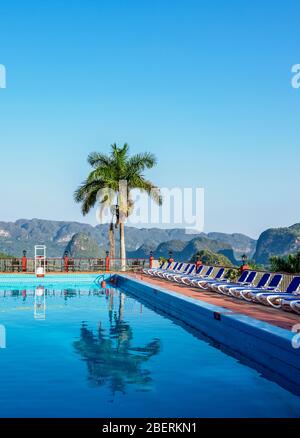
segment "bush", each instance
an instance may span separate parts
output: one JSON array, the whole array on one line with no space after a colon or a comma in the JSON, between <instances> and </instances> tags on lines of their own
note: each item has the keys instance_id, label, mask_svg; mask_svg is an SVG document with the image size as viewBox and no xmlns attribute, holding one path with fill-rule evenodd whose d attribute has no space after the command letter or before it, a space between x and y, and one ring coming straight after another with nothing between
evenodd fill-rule
<instances>
[{"instance_id":1,"label":"bush","mask_svg":"<svg viewBox=\"0 0 300 438\"><path fill-rule=\"evenodd\" d=\"M1 252L0 253L0 259L7 259L12 258L12 256L7 254L5 254Z\"/></svg>"},{"instance_id":2,"label":"bush","mask_svg":"<svg viewBox=\"0 0 300 438\"><path fill-rule=\"evenodd\" d=\"M247 264L251 270L260 271L258 270L264 271L265 269L265 267L263 265L259 264L258 265L255 261L251 260L247 263Z\"/></svg>"},{"instance_id":3,"label":"bush","mask_svg":"<svg viewBox=\"0 0 300 438\"><path fill-rule=\"evenodd\" d=\"M225 256L223 254L215 253L209 250L205 249L200 251L199 251L192 257L191 262L194 263L197 259L197 257L199 257L203 264L207 265L228 266L232 266L232 264L230 260Z\"/></svg>"},{"instance_id":4,"label":"bush","mask_svg":"<svg viewBox=\"0 0 300 438\"><path fill-rule=\"evenodd\" d=\"M238 269L229 269L225 274L225 278L230 281L232 282L236 282L236 281L240 275L240 270Z\"/></svg>"},{"instance_id":5,"label":"bush","mask_svg":"<svg viewBox=\"0 0 300 438\"><path fill-rule=\"evenodd\" d=\"M168 260L165 258L166 257L160 256L158 260L159 260L159 263L164 263Z\"/></svg>"},{"instance_id":6,"label":"bush","mask_svg":"<svg viewBox=\"0 0 300 438\"><path fill-rule=\"evenodd\" d=\"M274 256L270 258L270 264L272 271L277 272L296 273L300 273L300 250L298 253L280 257L281 256Z\"/></svg>"}]
</instances>

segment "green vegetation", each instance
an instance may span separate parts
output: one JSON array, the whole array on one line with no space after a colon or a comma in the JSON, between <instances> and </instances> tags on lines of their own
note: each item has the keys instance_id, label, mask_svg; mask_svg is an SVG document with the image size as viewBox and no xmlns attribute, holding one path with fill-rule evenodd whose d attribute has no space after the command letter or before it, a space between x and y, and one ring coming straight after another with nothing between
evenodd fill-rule
<instances>
[{"instance_id":1,"label":"green vegetation","mask_svg":"<svg viewBox=\"0 0 300 438\"><path fill-rule=\"evenodd\" d=\"M239 269L229 269L225 274L225 278L232 282L236 282L239 277L241 273Z\"/></svg>"},{"instance_id":2,"label":"green vegetation","mask_svg":"<svg viewBox=\"0 0 300 438\"><path fill-rule=\"evenodd\" d=\"M226 266L232 266L231 262L228 258L221 254L217 253L215 253L207 249L206 249L198 251L192 258L190 261L194 263L197 259L197 257L199 257L203 264L207 265Z\"/></svg>"},{"instance_id":3,"label":"green vegetation","mask_svg":"<svg viewBox=\"0 0 300 438\"><path fill-rule=\"evenodd\" d=\"M295 273L300 273L300 251L295 254L290 254L286 256L274 256L270 258L270 263L272 271L278 272Z\"/></svg>"},{"instance_id":4,"label":"green vegetation","mask_svg":"<svg viewBox=\"0 0 300 438\"><path fill-rule=\"evenodd\" d=\"M13 258L13 256L0 252L0 259L6 259Z\"/></svg>"},{"instance_id":5,"label":"green vegetation","mask_svg":"<svg viewBox=\"0 0 300 438\"><path fill-rule=\"evenodd\" d=\"M158 259L159 263L165 263L167 260L168 259L162 256L161 255Z\"/></svg>"},{"instance_id":6,"label":"green vegetation","mask_svg":"<svg viewBox=\"0 0 300 438\"><path fill-rule=\"evenodd\" d=\"M154 155L147 152L129 156L129 147L126 143L122 148L113 143L109 156L100 152L93 152L88 157L88 162L93 168L87 178L75 192L74 197L76 202L81 203L83 216L85 215L99 202L101 208L100 213L106 207L110 208L120 232L120 257L122 261L122 270L125 270L126 262L125 234L124 227L126 219L132 212L134 207L130 192L135 189L145 192L156 202L161 205L162 199L158 188L150 181L144 177L143 172L147 169L153 168L156 164L156 159ZM124 188L124 182L127 184Z\"/></svg>"},{"instance_id":7,"label":"green vegetation","mask_svg":"<svg viewBox=\"0 0 300 438\"><path fill-rule=\"evenodd\" d=\"M265 270L265 266L261 264L256 263L254 260L249 260L251 261L246 262L250 269L253 270L263 270L261 271Z\"/></svg>"}]
</instances>

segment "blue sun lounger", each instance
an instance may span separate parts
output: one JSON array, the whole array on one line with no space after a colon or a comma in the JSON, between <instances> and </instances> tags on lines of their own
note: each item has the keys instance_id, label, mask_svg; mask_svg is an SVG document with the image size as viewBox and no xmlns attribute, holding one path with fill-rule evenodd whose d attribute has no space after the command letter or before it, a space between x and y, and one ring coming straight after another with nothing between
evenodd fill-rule
<instances>
[{"instance_id":1,"label":"blue sun lounger","mask_svg":"<svg viewBox=\"0 0 300 438\"><path fill-rule=\"evenodd\" d=\"M235 296L241 297L242 298L247 301L257 301L256 296L264 292L275 292L280 289L279 288L280 285L283 279L283 274L275 274L271 279L268 284L268 285L261 288L255 287L251 288L247 287L241 290L236 290L236 292Z\"/></svg>"},{"instance_id":2,"label":"blue sun lounger","mask_svg":"<svg viewBox=\"0 0 300 438\"><path fill-rule=\"evenodd\" d=\"M208 289L210 284L216 281L221 279L225 272L225 268L221 267L217 272L214 278L210 278L196 279L191 282L191 284L192 284L199 287L201 289Z\"/></svg>"},{"instance_id":3,"label":"blue sun lounger","mask_svg":"<svg viewBox=\"0 0 300 438\"><path fill-rule=\"evenodd\" d=\"M164 277L168 280L172 280L179 275L186 275L190 272L191 272L195 269L195 265L190 264L192 263L188 263L183 267L185 268L176 272L171 272L165 275Z\"/></svg>"},{"instance_id":4,"label":"blue sun lounger","mask_svg":"<svg viewBox=\"0 0 300 438\"><path fill-rule=\"evenodd\" d=\"M209 278L213 271L214 267L207 267L207 269L205 273L201 274L201 273L203 270L204 266L203 265L198 268L196 275L191 276L187 277L181 279L181 282L189 286L195 280L200 280L205 278Z\"/></svg>"},{"instance_id":5,"label":"blue sun lounger","mask_svg":"<svg viewBox=\"0 0 300 438\"><path fill-rule=\"evenodd\" d=\"M211 275L213 271L213 267L208 267L204 265L201 265L198 269L195 275L183 278L181 280L185 285L190 286L194 286L194 282L199 281L202 279L207 278ZM207 267L207 269L205 273L202 273L202 272L205 267Z\"/></svg>"},{"instance_id":6,"label":"blue sun lounger","mask_svg":"<svg viewBox=\"0 0 300 438\"><path fill-rule=\"evenodd\" d=\"M160 272L166 272L172 268L172 263L170 262L166 262L163 266L162 268L155 268L149 271L149 274L153 276L158 274ZM174 263L173 264L174 266Z\"/></svg>"},{"instance_id":7,"label":"blue sun lounger","mask_svg":"<svg viewBox=\"0 0 300 438\"><path fill-rule=\"evenodd\" d=\"M285 292L277 293L261 293L257 295L258 301L264 304L269 305L273 307L278 308L282 307L282 300L291 302L298 299L297 295L300 289L300 275L292 279L290 283ZM300 299L300 294L299 297Z\"/></svg>"},{"instance_id":8,"label":"blue sun lounger","mask_svg":"<svg viewBox=\"0 0 300 438\"><path fill-rule=\"evenodd\" d=\"M180 262L169 262L167 269L154 272L155 277L156 276L163 277L164 274L170 272L176 271L178 269L179 263Z\"/></svg>"},{"instance_id":9,"label":"blue sun lounger","mask_svg":"<svg viewBox=\"0 0 300 438\"><path fill-rule=\"evenodd\" d=\"M177 262L173 268L174 269L170 269L164 272L160 275L161 278L165 278L169 275L173 275L180 272L184 269L184 265L183 261L182 263Z\"/></svg>"},{"instance_id":10,"label":"blue sun lounger","mask_svg":"<svg viewBox=\"0 0 300 438\"><path fill-rule=\"evenodd\" d=\"M228 279L224 278L216 282L212 282L208 285L210 290L217 292L221 292L220 291L218 288L219 286L230 285L228 284L239 286L237 285L242 285L249 273L248 269L247 271L246 269L245 271L243 271L238 279L235 283L231 282Z\"/></svg>"},{"instance_id":11,"label":"blue sun lounger","mask_svg":"<svg viewBox=\"0 0 300 438\"><path fill-rule=\"evenodd\" d=\"M243 283L240 285L243 286L252 287L255 279L257 275L257 272L255 271L250 271L247 276ZM224 285L220 285L218 288L220 292L226 295L231 295L230 290L236 288L240 286L237 284L226 284Z\"/></svg>"},{"instance_id":12,"label":"blue sun lounger","mask_svg":"<svg viewBox=\"0 0 300 438\"><path fill-rule=\"evenodd\" d=\"M176 262L175 265L171 266L170 268L165 271L159 273L159 275L157 272L157 276L163 278L167 275L173 272L180 272L183 267L183 263Z\"/></svg>"},{"instance_id":13,"label":"blue sun lounger","mask_svg":"<svg viewBox=\"0 0 300 438\"><path fill-rule=\"evenodd\" d=\"M174 279L176 282L180 283L180 282L186 285L189 285L188 281L191 279L196 278L200 278L200 275L204 268L204 266L202 265L198 267L198 268L193 275L193 273L190 273L187 275L176 276ZM196 267L195 268L196 270Z\"/></svg>"},{"instance_id":14,"label":"blue sun lounger","mask_svg":"<svg viewBox=\"0 0 300 438\"><path fill-rule=\"evenodd\" d=\"M241 292L246 291L262 291L263 289L268 283L271 277L271 273L266 273L262 275L262 276L255 287L241 286L236 287L234 288L230 288L229 293L230 291L230 295L234 296L239 298L241 296Z\"/></svg>"},{"instance_id":15,"label":"blue sun lounger","mask_svg":"<svg viewBox=\"0 0 300 438\"><path fill-rule=\"evenodd\" d=\"M148 275L152 275L153 272L159 270L161 270L167 267L168 266L168 262L163 262L158 266L160 267L154 268L145 268L143 269L143 273L147 274Z\"/></svg>"}]
</instances>

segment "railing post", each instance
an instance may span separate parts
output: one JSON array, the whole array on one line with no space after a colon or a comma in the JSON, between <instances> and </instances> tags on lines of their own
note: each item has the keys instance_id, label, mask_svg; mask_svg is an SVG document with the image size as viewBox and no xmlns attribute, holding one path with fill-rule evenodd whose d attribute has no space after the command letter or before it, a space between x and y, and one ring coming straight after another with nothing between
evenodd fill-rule
<instances>
[{"instance_id":1,"label":"railing post","mask_svg":"<svg viewBox=\"0 0 300 438\"><path fill-rule=\"evenodd\" d=\"M64 271L67 272L69 271L69 260L68 253L69 252L65 251L63 259L64 261Z\"/></svg>"},{"instance_id":2,"label":"railing post","mask_svg":"<svg viewBox=\"0 0 300 438\"><path fill-rule=\"evenodd\" d=\"M27 254L25 250L23 252L23 256L21 261L22 271L23 272L27 272Z\"/></svg>"},{"instance_id":3,"label":"railing post","mask_svg":"<svg viewBox=\"0 0 300 438\"><path fill-rule=\"evenodd\" d=\"M105 266L105 271L108 272L110 271L110 261L109 252L107 251L106 250Z\"/></svg>"},{"instance_id":4,"label":"railing post","mask_svg":"<svg viewBox=\"0 0 300 438\"><path fill-rule=\"evenodd\" d=\"M196 272L200 267L201 265L202 267L202 260L199 258L201 257L197 255L196 260Z\"/></svg>"},{"instance_id":5,"label":"railing post","mask_svg":"<svg viewBox=\"0 0 300 438\"><path fill-rule=\"evenodd\" d=\"M149 265L150 269L152 269L154 258L152 250L150 253L149 261Z\"/></svg>"},{"instance_id":6,"label":"railing post","mask_svg":"<svg viewBox=\"0 0 300 438\"><path fill-rule=\"evenodd\" d=\"M172 251L169 251L169 257L168 261L169 263L173 263L174 262L173 253Z\"/></svg>"}]
</instances>

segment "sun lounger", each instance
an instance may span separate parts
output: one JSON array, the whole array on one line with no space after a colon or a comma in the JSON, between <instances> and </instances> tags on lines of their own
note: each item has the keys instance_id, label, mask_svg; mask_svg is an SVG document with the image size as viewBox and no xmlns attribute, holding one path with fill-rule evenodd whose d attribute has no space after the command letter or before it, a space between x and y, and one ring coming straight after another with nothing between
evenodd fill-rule
<instances>
[{"instance_id":1,"label":"sun lounger","mask_svg":"<svg viewBox=\"0 0 300 438\"><path fill-rule=\"evenodd\" d=\"M248 286L252 287L253 284L257 275L257 272L255 271L250 271L242 284L239 284L242 286ZM220 285L218 288L218 290L222 293L226 295L231 295L230 292L230 290L235 288L239 286L240 285L238 284L226 284L224 285Z\"/></svg>"},{"instance_id":2,"label":"sun lounger","mask_svg":"<svg viewBox=\"0 0 300 438\"><path fill-rule=\"evenodd\" d=\"M299 314L300 314L300 299L296 300L294 300L289 303L291 309L295 312ZM285 301L284 299L283 302Z\"/></svg>"},{"instance_id":3,"label":"sun lounger","mask_svg":"<svg viewBox=\"0 0 300 438\"><path fill-rule=\"evenodd\" d=\"M260 279L255 287L243 286L239 286L234 288L230 288L229 292L231 293L229 294L235 297L241 297L241 292L246 291L262 291L263 289L268 283L271 277L271 273L264 273Z\"/></svg>"},{"instance_id":4,"label":"sun lounger","mask_svg":"<svg viewBox=\"0 0 300 438\"><path fill-rule=\"evenodd\" d=\"M195 265L189 263L184 265L183 269L179 270L175 272L167 273L169 274L165 275L165 278L169 280L173 280L174 277L180 275L187 275L190 271L192 272L194 268L195 270Z\"/></svg>"},{"instance_id":5,"label":"sun lounger","mask_svg":"<svg viewBox=\"0 0 300 438\"><path fill-rule=\"evenodd\" d=\"M167 267L168 266L168 262L162 262L159 267L155 268L145 268L143 269L143 273L147 274L148 275L152 275L150 274L154 271L161 270Z\"/></svg>"},{"instance_id":6,"label":"sun lounger","mask_svg":"<svg viewBox=\"0 0 300 438\"><path fill-rule=\"evenodd\" d=\"M180 282L186 285L189 285L189 280L196 278L200 278L200 275L204 268L204 266L202 265L195 271L194 275L188 274L190 275L185 275L177 276L173 279L177 282L180 283Z\"/></svg>"},{"instance_id":7,"label":"sun lounger","mask_svg":"<svg viewBox=\"0 0 300 438\"><path fill-rule=\"evenodd\" d=\"M212 282L208 285L210 290L217 291L215 292L219 292L221 291L217 288L220 286L229 285L229 284L239 286L237 285L241 284L241 286L246 279L250 271L246 270L244 271L243 271L237 281L234 283L229 280L225 278L217 281L218 282Z\"/></svg>"},{"instance_id":8,"label":"sun lounger","mask_svg":"<svg viewBox=\"0 0 300 438\"><path fill-rule=\"evenodd\" d=\"M157 275L158 272L165 272L172 268L172 264L171 262L167 262L167 264L165 267L164 265L162 269L153 269L150 273L150 275ZM174 266L174 263L173 264Z\"/></svg>"},{"instance_id":9,"label":"sun lounger","mask_svg":"<svg viewBox=\"0 0 300 438\"><path fill-rule=\"evenodd\" d=\"M156 276L163 277L164 274L172 271L176 271L179 265L179 262L172 262L167 268L166 270L162 270L154 272L155 277Z\"/></svg>"},{"instance_id":10,"label":"sun lounger","mask_svg":"<svg viewBox=\"0 0 300 438\"><path fill-rule=\"evenodd\" d=\"M257 296L262 293L265 292L274 292L278 290L281 283L283 279L283 274L275 274L271 279L268 284L268 285L261 289L256 288L258 287L249 288L245 288L241 290L236 292L236 296L238 296L242 298L247 301L257 301Z\"/></svg>"},{"instance_id":11,"label":"sun lounger","mask_svg":"<svg viewBox=\"0 0 300 438\"><path fill-rule=\"evenodd\" d=\"M261 303L277 308L280 308L282 300L289 301L297 300L297 293L299 292L300 288L300 276L297 276L292 279L290 283L285 292L269 293L261 293L257 294L257 300Z\"/></svg>"},{"instance_id":12,"label":"sun lounger","mask_svg":"<svg viewBox=\"0 0 300 438\"><path fill-rule=\"evenodd\" d=\"M209 278L213 271L214 267L207 267L207 269L205 273L202 273L204 268L204 266L202 265L197 271L196 275L191 276L187 277L181 278L181 282L189 286L195 280L199 280L203 278ZM201 268L202 266L202 269L199 269Z\"/></svg>"},{"instance_id":13,"label":"sun lounger","mask_svg":"<svg viewBox=\"0 0 300 438\"><path fill-rule=\"evenodd\" d=\"M166 278L168 275L181 272L185 267L185 265L182 261L181 263L177 262L173 269L170 269L160 274L162 275L159 275L163 278Z\"/></svg>"},{"instance_id":14,"label":"sun lounger","mask_svg":"<svg viewBox=\"0 0 300 438\"><path fill-rule=\"evenodd\" d=\"M225 268L221 267L217 272L214 278L208 278L196 279L191 282L192 284L197 286L202 289L208 289L209 285L217 280L220 280L223 276L225 272Z\"/></svg>"}]
</instances>

